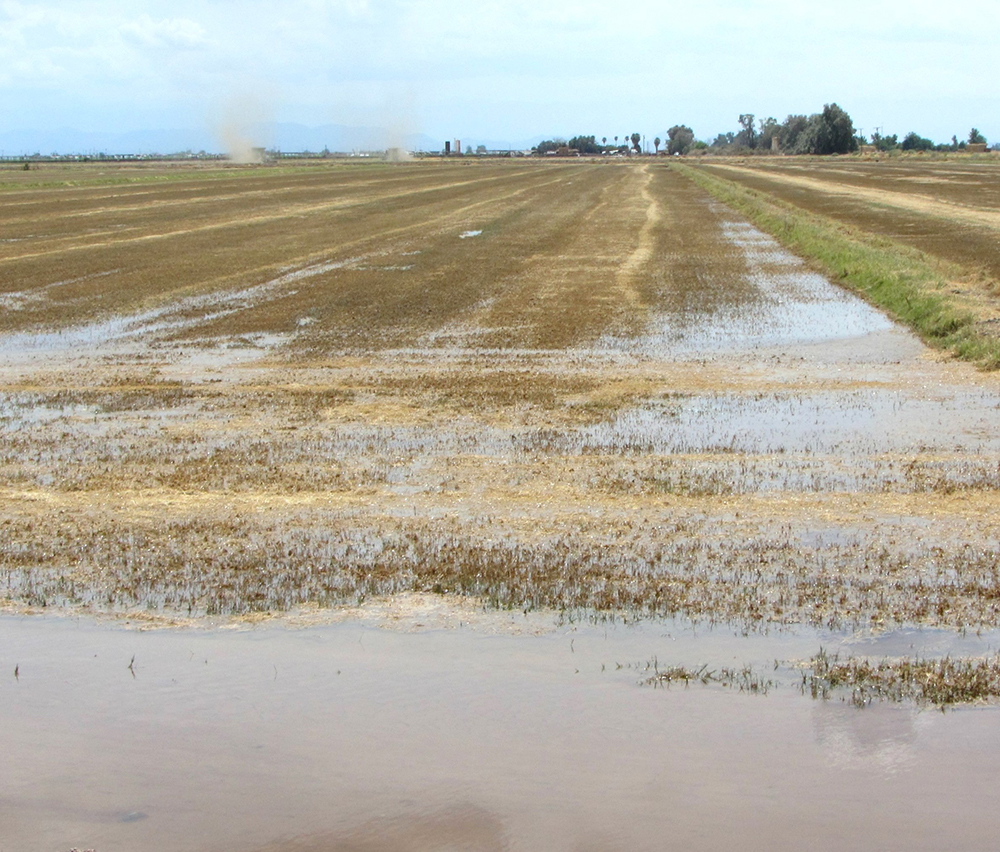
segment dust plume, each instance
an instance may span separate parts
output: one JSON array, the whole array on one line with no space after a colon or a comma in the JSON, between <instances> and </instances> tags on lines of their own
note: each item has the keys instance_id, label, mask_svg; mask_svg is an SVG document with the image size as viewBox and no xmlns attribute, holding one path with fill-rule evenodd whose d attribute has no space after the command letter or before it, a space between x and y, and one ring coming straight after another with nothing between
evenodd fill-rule
<instances>
[{"instance_id":1,"label":"dust plume","mask_svg":"<svg viewBox=\"0 0 1000 852\"><path fill-rule=\"evenodd\" d=\"M402 91L391 93L386 99L381 124L386 130L386 159L393 162L405 161L411 159L407 139L418 131L418 123L416 111L416 94L411 88Z\"/></svg>"},{"instance_id":2,"label":"dust plume","mask_svg":"<svg viewBox=\"0 0 1000 852\"><path fill-rule=\"evenodd\" d=\"M331 113L331 117L335 122L356 129L352 147L363 151L384 152L385 159L391 162L404 162L412 159L413 136L420 131L420 123L417 116L416 92L410 88L394 88L338 105Z\"/></svg>"},{"instance_id":3,"label":"dust plume","mask_svg":"<svg viewBox=\"0 0 1000 852\"><path fill-rule=\"evenodd\" d=\"M272 112L263 96L256 92L245 92L228 97L214 117L212 130L229 159L237 163L256 163L263 162L265 150L272 134Z\"/></svg>"}]
</instances>

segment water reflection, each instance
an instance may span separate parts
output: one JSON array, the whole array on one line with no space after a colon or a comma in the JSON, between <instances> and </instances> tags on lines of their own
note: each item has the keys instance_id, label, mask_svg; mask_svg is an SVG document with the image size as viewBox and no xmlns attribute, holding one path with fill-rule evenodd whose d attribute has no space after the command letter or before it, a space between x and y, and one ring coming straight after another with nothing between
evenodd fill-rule
<instances>
[{"instance_id":1,"label":"water reflection","mask_svg":"<svg viewBox=\"0 0 1000 852\"><path fill-rule=\"evenodd\" d=\"M832 766L847 768L861 768L870 773L885 775L893 775L915 766L918 737L916 723L919 711L906 707L873 705L860 710L846 702L834 700L817 701L813 706L812 717L817 743Z\"/></svg>"}]
</instances>

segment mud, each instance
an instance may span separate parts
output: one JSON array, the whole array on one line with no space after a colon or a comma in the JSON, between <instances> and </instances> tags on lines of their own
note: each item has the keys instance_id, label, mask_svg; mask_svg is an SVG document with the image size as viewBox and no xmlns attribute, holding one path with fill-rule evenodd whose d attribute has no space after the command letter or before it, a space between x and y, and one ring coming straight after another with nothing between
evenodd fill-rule
<instances>
[{"instance_id":1,"label":"mud","mask_svg":"<svg viewBox=\"0 0 1000 852\"><path fill-rule=\"evenodd\" d=\"M48 331L14 331L0 339L3 505L0 590L9 607L67 606L116 612L245 613L350 604L374 595L439 589L514 608L550 607L735 621L745 626L806 623L854 627L885 623L985 627L997 625L995 512L1000 498L1000 396L996 378L931 359L913 338L823 279L671 170L654 166L574 166L509 169L391 171L380 181L354 175L353 191L435 197L456 185L504 199L475 240L458 240L470 208L435 208L439 230L371 244L368 253L288 263L259 283L181 297L157 307ZM292 180L287 192L309 192L318 206L329 186ZM354 306L333 324L323 318L331 302L348 297Z\"/></svg>"}]
</instances>

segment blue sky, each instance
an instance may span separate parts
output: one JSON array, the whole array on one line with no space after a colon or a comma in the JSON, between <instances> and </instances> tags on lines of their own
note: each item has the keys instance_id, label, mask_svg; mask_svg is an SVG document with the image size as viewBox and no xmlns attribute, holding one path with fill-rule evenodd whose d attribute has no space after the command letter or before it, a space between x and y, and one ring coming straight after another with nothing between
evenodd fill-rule
<instances>
[{"instance_id":1,"label":"blue sky","mask_svg":"<svg viewBox=\"0 0 1000 852\"><path fill-rule=\"evenodd\" d=\"M611 137L635 131L662 136L673 123L688 123L702 139L735 128L741 111L783 119L789 112L811 113L836 100L867 133L878 126L901 135L912 129L941 142L976 125L992 142L1000 140L1000 2L952 5L938 0L849 0L823 5L783 0L694 0L654 2L479 0L199 0L0 0L0 130L37 129L42 147L45 133L62 127L118 132L156 128L216 128L229 122L284 122L381 126L431 137L520 141L533 136L584 133Z\"/></svg>"}]
</instances>

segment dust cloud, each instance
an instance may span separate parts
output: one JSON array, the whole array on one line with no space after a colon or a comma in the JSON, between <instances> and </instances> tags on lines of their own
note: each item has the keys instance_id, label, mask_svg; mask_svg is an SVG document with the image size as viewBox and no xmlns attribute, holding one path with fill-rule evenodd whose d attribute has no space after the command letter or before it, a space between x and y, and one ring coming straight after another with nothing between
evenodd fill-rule
<instances>
[{"instance_id":1,"label":"dust cloud","mask_svg":"<svg viewBox=\"0 0 1000 852\"><path fill-rule=\"evenodd\" d=\"M245 92L230 96L222 105L212 121L212 130L229 159L236 163L259 163L264 161L264 150L270 140L273 110L269 108L266 98L258 92Z\"/></svg>"},{"instance_id":2,"label":"dust cloud","mask_svg":"<svg viewBox=\"0 0 1000 852\"><path fill-rule=\"evenodd\" d=\"M404 162L412 160L413 136L420 132L421 126L418 116L416 92L410 88L392 88L346 99L331 109L328 117L338 125L352 129L349 148L370 152L384 152L385 159L391 162Z\"/></svg>"}]
</instances>

